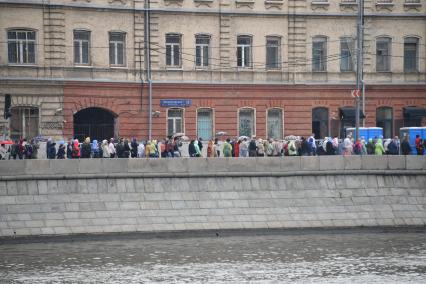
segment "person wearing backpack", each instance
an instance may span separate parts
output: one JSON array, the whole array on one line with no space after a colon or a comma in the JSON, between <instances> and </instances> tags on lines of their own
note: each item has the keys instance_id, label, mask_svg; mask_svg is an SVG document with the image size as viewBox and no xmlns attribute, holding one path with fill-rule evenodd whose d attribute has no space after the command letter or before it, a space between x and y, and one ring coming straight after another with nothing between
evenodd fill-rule
<instances>
[{"instance_id":1,"label":"person wearing backpack","mask_svg":"<svg viewBox=\"0 0 426 284\"><path fill-rule=\"evenodd\" d=\"M24 139L24 146L25 148L24 153L25 159L31 159L32 157L33 152L33 148L31 144L29 143Z\"/></svg>"}]
</instances>

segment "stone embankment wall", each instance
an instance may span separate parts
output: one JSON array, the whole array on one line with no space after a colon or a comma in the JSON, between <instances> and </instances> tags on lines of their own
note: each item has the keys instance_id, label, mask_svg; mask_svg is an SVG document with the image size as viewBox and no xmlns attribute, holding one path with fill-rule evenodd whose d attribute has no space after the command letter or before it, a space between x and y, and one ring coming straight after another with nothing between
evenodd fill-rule
<instances>
[{"instance_id":1,"label":"stone embankment wall","mask_svg":"<svg viewBox=\"0 0 426 284\"><path fill-rule=\"evenodd\" d=\"M223 158L209 159L200 158L184 159L109 159L0 161L0 237L84 233L98 233L142 231L146 232L183 230L275 228L334 227L349 226L379 226L426 225L426 157L408 156L321 157L246 158L232 159Z\"/></svg>"}]
</instances>

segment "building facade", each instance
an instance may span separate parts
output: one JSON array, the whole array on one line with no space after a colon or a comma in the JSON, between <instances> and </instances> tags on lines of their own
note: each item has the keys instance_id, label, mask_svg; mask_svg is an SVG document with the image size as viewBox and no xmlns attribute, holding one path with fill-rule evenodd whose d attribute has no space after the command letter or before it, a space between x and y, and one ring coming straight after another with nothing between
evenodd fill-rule
<instances>
[{"instance_id":1,"label":"building facade","mask_svg":"<svg viewBox=\"0 0 426 284\"><path fill-rule=\"evenodd\" d=\"M11 119L0 119L4 132L13 138L41 136L65 138L90 136L99 139L112 137L161 138L181 132L191 137L213 138L216 132L226 132L228 136L256 136L281 139L289 135L308 135L313 132L318 137L344 135L344 128L355 124L355 101L350 92L355 88L357 2L352 0L124 0L34 0L10 1L0 0L0 100L4 100L4 93L12 96ZM363 63L365 91L365 101L363 105L364 126L382 126L386 137L398 135L400 126L426 126L426 3L422 0L365 0L364 50ZM4 104L0 101L2 114Z\"/></svg>"}]
</instances>

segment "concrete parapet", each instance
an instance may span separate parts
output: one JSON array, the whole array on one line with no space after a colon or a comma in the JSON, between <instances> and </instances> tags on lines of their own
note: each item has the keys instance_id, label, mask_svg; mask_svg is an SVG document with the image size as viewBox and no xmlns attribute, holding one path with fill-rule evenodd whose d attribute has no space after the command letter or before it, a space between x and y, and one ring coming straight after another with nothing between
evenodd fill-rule
<instances>
[{"instance_id":1,"label":"concrete parapet","mask_svg":"<svg viewBox=\"0 0 426 284\"><path fill-rule=\"evenodd\" d=\"M361 156L362 164L361 168L364 170L384 170L388 169L388 161L387 156Z\"/></svg>"}]
</instances>

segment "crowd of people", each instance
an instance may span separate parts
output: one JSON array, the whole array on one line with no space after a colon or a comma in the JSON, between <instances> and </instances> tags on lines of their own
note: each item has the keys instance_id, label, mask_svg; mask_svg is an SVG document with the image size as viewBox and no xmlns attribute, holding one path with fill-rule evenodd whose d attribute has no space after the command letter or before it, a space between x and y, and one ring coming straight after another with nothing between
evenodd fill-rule
<instances>
[{"instance_id":1,"label":"crowd of people","mask_svg":"<svg viewBox=\"0 0 426 284\"><path fill-rule=\"evenodd\" d=\"M306 138L291 136L284 140L241 137L222 141L217 138L204 143L201 138L189 141L188 150L188 157L251 157L296 156L345 155L409 155L413 152L406 135L401 142L397 136L392 139L384 139L380 137L371 138L366 141L363 137L354 140L350 134L343 140L336 138L327 137L317 142L313 135ZM99 141L95 140L91 141L89 136L81 143L76 139L70 139L67 143L59 140L58 144L49 138L46 144L46 158L51 159L105 158L170 158L182 156L182 141L179 137L138 142L135 138L129 140L124 138ZM37 159L40 146L34 139L29 142L22 138L7 148L2 144L0 148L0 159ZM415 141L415 148L417 155L424 155L424 150L426 146L426 139L424 140L417 135ZM207 151L202 152L205 146Z\"/></svg>"}]
</instances>

